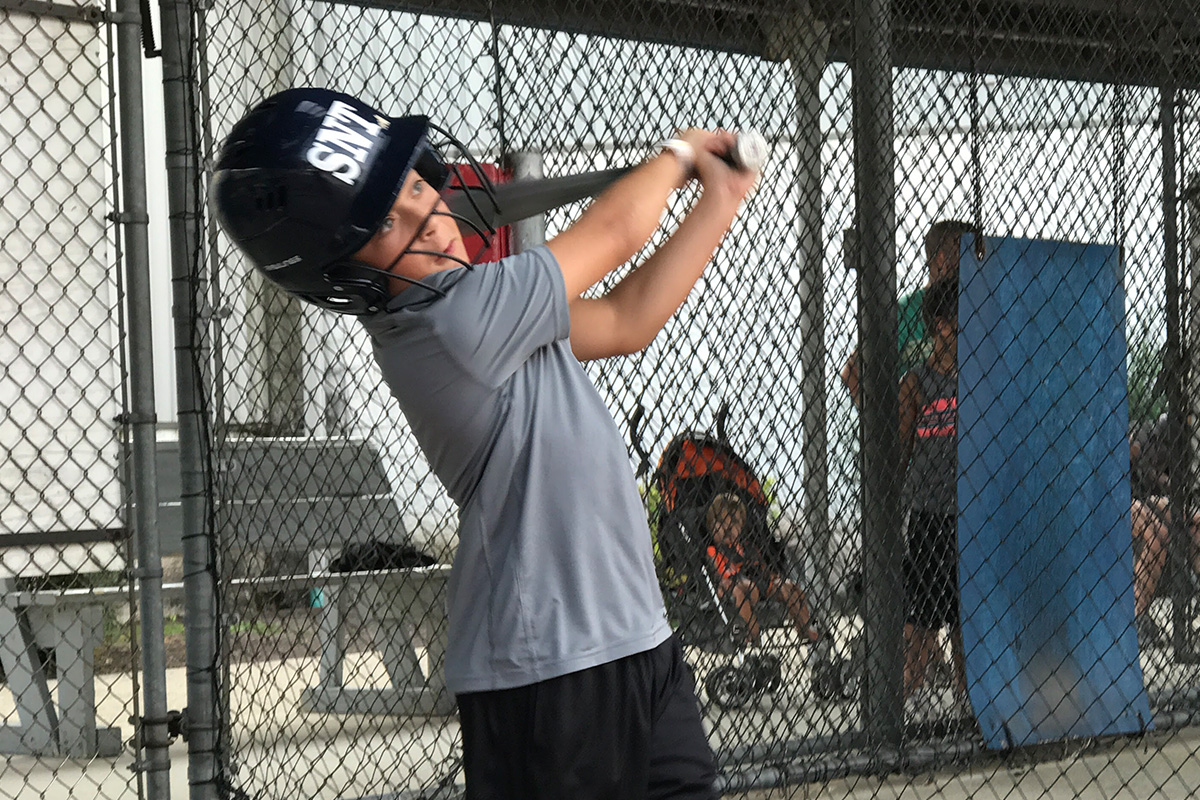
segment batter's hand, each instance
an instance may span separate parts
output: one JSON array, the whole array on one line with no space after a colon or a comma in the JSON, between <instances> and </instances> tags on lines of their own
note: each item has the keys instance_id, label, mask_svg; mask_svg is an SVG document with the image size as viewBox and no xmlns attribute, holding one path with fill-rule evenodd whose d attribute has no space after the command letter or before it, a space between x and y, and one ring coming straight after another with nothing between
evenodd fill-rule
<instances>
[{"instance_id":1,"label":"batter's hand","mask_svg":"<svg viewBox=\"0 0 1200 800\"><path fill-rule=\"evenodd\" d=\"M723 157L730 153L737 141L734 132L722 130L710 131L699 129L688 129L679 132L678 137L691 145L695 152L695 173L706 193L714 193L732 200L741 201L757 182L759 174L750 170L733 167Z\"/></svg>"}]
</instances>

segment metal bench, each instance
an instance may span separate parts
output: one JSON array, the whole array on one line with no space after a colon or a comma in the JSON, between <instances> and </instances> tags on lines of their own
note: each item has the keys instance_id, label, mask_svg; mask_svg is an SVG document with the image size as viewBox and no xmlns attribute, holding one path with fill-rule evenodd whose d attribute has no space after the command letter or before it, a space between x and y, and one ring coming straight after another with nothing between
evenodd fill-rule
<instances>
[{"instance_id":1,"label":"metal bench","mask_svg":"<svg viewBox=\"0 0 1200 800\"><path fill-rule=\"evenodd\" d=\"M445 587L449 566L338 574L327 572L329 560L348 546L374 539L400 543L409 539L387 472L370 440L337 436L325 439L251 437L227 441L222 448L219 467L230 490L223 542L231 564L240 557L264 557L264 573L282 567L289 573L307 570L307 574L247 575L233 583L253 589L310 589L320 597L321 658L318 683L303 692L304 708L323 712L413 714L450 713L455 705L444 689L442 667L445 645ZM346 640L349 627L369 619L378 626L377 639L392 686L382 688L356 688L345 685ZM429 665L423 671L418 653L422 650Z\"/></svg>"},{"instance_id":2,"label":"metal bench","mask_svg":"<svg viewBox=\"0 0 1200 800\"><path fill-rule=\"evenodd\" d=\"M451 713L454 701L445 693L442 675L445 633L444 600L448 566L338 575L324 570L329 554L371 539L406 541L406 530L380 457L368 441L356 438L245 438L230 440L222 447L218 466L228 490L223 503L221 542L232 563L242 558L243 576L231 582L233 589L315 589L325 598L320 613L321 654L318 683L304 692L304 707L318 712L416 714ZM16 591L14 582L0 578L0 660L16 703L20 725L0 726L0 753L77 756L117 755L122 749L119 728L97 728L94 680L94 648L103 641L105 607L129 602L127 587L74 590ZM381 688L352 688L343 683L347 628L357 620L370 620L379 626L378 640L392 686ZM52 682L38 656L38 648L53 650L58 668L57 700L51 695ZM164 599L181 599L183 584L164 585ZM180 520L166 515L159 527L179 527ZM278 569L286 575L252 574ZM420 653L429 665L422 671Z\"/></svg>"},{"instance_id":3,"label":"metal bench","mask_svg":"<svg viewBox=\"0 0 1200 800\"><path fill-rule=\"evenodd\" d=\"M94 672L94 650L104 639L104 607L129 602L128 587L104 587L88 589L16 591L10 578L0 582L0 655L9 688L16 702L19 724L0 726L0 753L79 757L114 756L123 751L120 728L97 726ZM56 694L50 691L51 682L37 649L53 649L57 671ZM183 584L165 584L164 597L182 595Z\"/></svg>"},{"instance_id":4,"label":"metal bench","mask_svg":"<svg viewBox=\"0 0 1200 800\"><path fill-rule=\"evenodd\" d=\"M319 612L320 651L317 683L302 692L302 709L314 712L348 714L443 715L453 713L456 704L444 685L443 669L446 635L445 586L450 566L437 565L410 569L337 574L270 576L235 580L232 589L311 588L322 590L327 601ZM8 684L15 698L20 724L0 726L0 753L77 757L115 756L123 752L121 733L118 727L99 727L96 718L94 650L103 640L105 606L129 603L128 587L62 590L18 591L8 582L0 582L0 654ZM367 621L378 626L377 642L391 686L351 687L345 684L346 639L349 627ZM54 649L58 680L52 682L38 654L38 647ZM182 599L183 583L163 584L164 599Z\"/></svg>"},{"instance_id":5,"label":"metal bench","mask_svg":"<svg viewBox=\"0 0 1200 800\"><path fill-rule=\"evenodd\" d=\"M341 551L346 546L374 539L402 542L409 537L385 468L372 443L362 438L276 438L248 437L225 441L218 450L218 465L222 487L217 515L222 545L231 568L243 570L239 577L256 577L260 572L283 567L281 575L309 570L308 556L313 553Z\"/></svg>"},{"instance_id":6,"label":"metal bench","mask_svg":"<svg viewBox=\"0 0 1200 800\"><path fill-rule=\"evenodd\" d=\"M321 658L318 683L306 689L302 701L306 709L320 712L413 714L450 713L455 705L444 689L442 666L445 644L445 586L449 566L341 574L328 572L329 560L347 547L373 539L401 543L409 538L384 466L371 441L355 437L307 438L246 438L229 440L221 447L220 468L229 491L222 540L230 564L242 559L244 568L258 559L264 573L278 568L289 575L245 575L233 583L248 590L309 589L320 597ZM353 688L344 683L348 627L366 620L378 625L377 639L392 686L380 688ZM422 671L418 652L423 651L429 667Z\"/></svg>"},{"instance_id":7,"label":"metal bench","mask_svg":"<svg viewBox=\"0 0 1200 800\"><path fill-rule=\"evenodd\" d=\"M446 564L408 569L309 576L309 585L319 588L325 601L320 618L321 651L317 684L304 690L301 704L306 710L337 713L419 715L444 715L454 713L455 701L445 687L443 669L446 643L445 586L451 570ZM348 687L345 680L346 640L350 626L369 620L377 626L377 641L391 685L387 687Z\"/></svg>"}]
</instances>

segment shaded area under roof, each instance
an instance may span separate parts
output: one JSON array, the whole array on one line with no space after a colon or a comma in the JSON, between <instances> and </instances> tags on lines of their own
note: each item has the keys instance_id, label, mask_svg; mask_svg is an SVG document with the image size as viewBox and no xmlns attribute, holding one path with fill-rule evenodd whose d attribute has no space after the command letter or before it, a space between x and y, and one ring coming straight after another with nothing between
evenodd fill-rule
<instances>
[{"instance_id":1,"label":"shaded area under roof","mask_svg":"<svg viewBox=\"0 0 1200 800\"><path fill-rule=\"evenodd\" d=\"M1200 8L1191 0L894 0L892 9L893 55L895 66L1156 86L1169 78L1181 87L1200 88ZM773 49L772 41L788 41L787 25L804 3L769 0L493 0L441 0L435 3L381 0L352 0L351 4L594 35L744 53L776 61L788 56ZM853 0L811 0L814 15L830 25L830 61L848 62L851 56Z\"/></svg>"}]
</instances>

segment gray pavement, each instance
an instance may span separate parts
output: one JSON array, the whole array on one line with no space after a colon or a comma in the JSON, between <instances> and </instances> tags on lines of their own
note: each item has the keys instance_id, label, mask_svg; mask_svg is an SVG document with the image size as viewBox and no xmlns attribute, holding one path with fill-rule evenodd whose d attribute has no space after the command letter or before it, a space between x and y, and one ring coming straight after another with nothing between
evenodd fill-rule
<instances>
[{"instance_id":1,"label":"gray pavement","mask_svg":"<svg viewBox=\"0 0 1200 800\"><path fill-rule=\"evenodd\" d=\"M400 717L305 713L300 706L300 692L317 680L315 657L234 665L232 682L233 750L237 756L237 785L253 798L309 798L316 800L386 796L398 790L397 775L409 775L419 784L436 777L455 751L457 724L453 716L413 720ZM1200 793L1200 732L1190 730L1158 734L1086 751L1072 745L1057 753L1063 759L1036 764L1025 753L1009 760L991 759L967 769L886 777L853 777L743 795L749 798L908 798L1103 798L1192 797ZM798 648L781 638L773 643L785 655L783 684L777 692L742 709L723 712L710 707L708 721L713 741L723 749L830 735L857 725L854 702L814 702L810 686L809 648ZM130 754L119 758L83 760L6 757L0 800L60 800L82 796L129 800L138 797ZM133 681L127 675L106 675L97 677L98 722L121 727L126 741L131 735ZM1196 667L1170 663L1164 651L1151 649L1142 656L1148 685L1197 685ZM351 653L346 660L346 685L370 686L386 684L386 671L376 652ZM172 748L171 792L174 798L187 798L186 746L181 741ZM186 703L185 670L169 669L168 708L183 708ZM700 681L721 660L695 653ZM15 719L10 694L0 689L0 719Z\"/></svg>"}]
</instances>

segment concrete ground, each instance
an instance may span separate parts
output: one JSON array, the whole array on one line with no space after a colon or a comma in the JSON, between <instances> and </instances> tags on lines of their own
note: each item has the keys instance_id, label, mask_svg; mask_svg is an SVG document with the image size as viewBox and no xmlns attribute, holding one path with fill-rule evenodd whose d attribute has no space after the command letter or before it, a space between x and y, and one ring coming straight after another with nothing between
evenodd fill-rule
<instances>
[{"instance_id":1,"label":"concrete ground","mask_svg":"<svg viewBox=\"0 0 1200 800\"><path fill-rule=\"evenodd\" d=\"M1077 753L1069 750L1062 760L1036 762L1021 754L1006 760L996 759L964 771L945 771L883 777L863 776L735 795L747 800L806 800L818 797L851 800L891 800L902 797L908 800L956 800L979 797L988 800L1145 800L1149 798L1194 798L1200 793L1200 732L1190 729L1183 732L1153 735Z\"/></svg>"},{"instance_id":2,"label":"concrete ground","mask_svg":"<svg viewBox=\"0 0 1200 800\"><path fill-rule=\"evenodd\" d=\"M307 657L233 665L231 707L237 786L251 798L333 800L344 798L396 797L396 791L436 779L456 750L457 724L453 716L411 720L397 717L306 713L300 709L300 692L316 680L316 659ZM1027 753L943 771L881 777L858 776L735 795L758 800L769 798L909 798L1027 800L1034 798L1170 798L1200 796L1200 731L1188 729L1086 750L1073 743L1050 754L1060 760L1040 762ZM739 710L708 708L711 739L722 749L832 735L856 725L856 704L844 701L816 702L812 697L808 649L798 649L780 641L777 649L786 655L781 689ZM129 800L139 797L129 749L123 757L86 760L5 756L0 783L0 800L61 800L84 797ZM121 727L125 741L132 735L133 682L129 675L104 675L96 677L98 723ZM1160 685L1167 680L1199 685L1194 667L1167 663L1163 653L1151 650L1143 655L1147 684ZM351 653L346 661L346 685L369 686L386 684L384 666L375 652ZM186 747L181 741L171 749L170 795L178 799L188 797ZM186 705L185 670L169 669L167 676L168 708L179 709ZM10 694L0 690L0 722L16 723ZM699 679L722 661L698 658Z\"/></svg>"},{"instance_id":3,"label":"concrete ground","mask_svg":"<svg viewBox=\"0 0 1200 800\"><path fill-rule=\"evenodd\" d=\"M729 795L749 800L796 800L820 797L871 800L958 800L968 798L995 800L1068 800L1100 800L1195 797L1200 789L1200 734L1189 732L1158 736L1070 756L1066 760L1036 763L1022 757L989 763L965 771L925 773L884 777L863 776ZM347 743L355 734L348 730L325 743L281 741L264 743L250 771L276 775L249 796L299 798L371 796L355 793L355 782L365 789L381 777L382 766L400 767L389 748L365 750ZM13 757L5 768L0 796L16 798L137 798L128 757L90 763ZM188 791L183 749L177 750L170 780L171 797L186 798ZM334 777L331 764L350 758L345 771L366 770L362 779L339 788L328 783ZM376 788L370 795L387 797Z\"/></svg>"}]
</instances>

